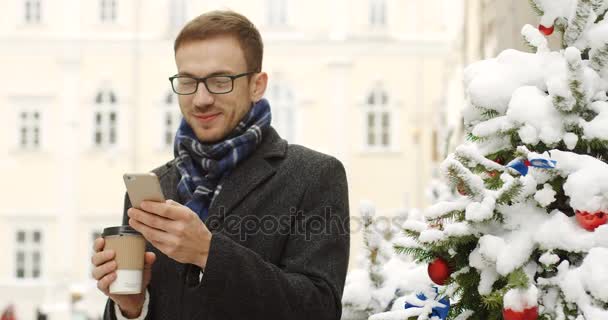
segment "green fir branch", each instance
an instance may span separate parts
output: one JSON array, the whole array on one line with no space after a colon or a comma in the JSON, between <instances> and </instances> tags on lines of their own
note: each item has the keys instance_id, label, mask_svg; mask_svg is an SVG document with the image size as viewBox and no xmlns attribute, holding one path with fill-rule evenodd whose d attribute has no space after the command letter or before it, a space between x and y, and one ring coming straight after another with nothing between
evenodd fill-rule
<instances>
[{"instance_id":1,"label":"green fir branch","mask_svg":"<svg viewBox=\"0 0 608 320\"><path fill-rule=\"evenodd\" d=\"M576 104L576 100L559 95L553 95L552 98L552 102L555 107L557 110L562 112L563 113L571 113L574 108Z\"/></svg>"},{"instance_id":2,"label":"green fir branch","mask_svg":"<svg viewBox=\"0 0 608 320\"><path fill-rule=\"evenodd\" d=\"M499 190L497 197L496 204L508 204L513 202L521 193L523 189L523 185L520 179L515 179L508 184L506 188Z\"/></svg>"},{"instance_id":3,"label":"green fir branch","mask_svg":"<svg viewBox=\"0 0 608 320\"><path fill-rule=\"evenodd\" d=\"M426 263L430 262L436 258L435 254L427 250L422 248L406 247L395 245L393 248L397 254L406 255L410 256L414 258L416 262L422 263Z\"/></svg>"},{"instance_id":4,"label":"green fir branch","mask_svg":"<svg viewBox=\"0 0 608 320\"><path fill-rule=\"evenodd\" d=\"M593 10L591 5L590 0L578 0L575 16L569 24L565 32L565 42L567 46L572 46L581 36L586 26L592 11Z\"/></svg>"},{"instance_id":5,"label":"green fir branch","mask_svg":"<svg viewBox=\"0 0 608 320\"><path fill-rule=\"evenodd\" d=\"M472 199L479 199L483 194L484 191L470 183L465 183L465 177L468 181L469 176L474 176L474 174L461 163L456 161L455 163L450 163L447 167L447 171L446 173L449 181L453 187L459 188L466 193L466 195Z\"/></svg>"},{"instance_id":6,"label":"green fir branch","mask_svg":"<svg viewBox=\"0 0 608 320\"><path fill-rule=\"evenodd\" d=\"M484 182L487 189L493 190L497 190L501 188L504 184L504 182L500 178L500 174L496 174L495 176L487 178Z\"/></svg>"},{"instance_id":7,"label":"green fir branch","mask_svg":"<svg viewBox=\"0 0 608 320\"><path fill-rule=\"evenodd\" d=\"M523 39L522 44L523 42L524 47L528 49L528 51L535 53L538 51L538 47L534 45L524 36Z\"/></svg>"},{"instance_id":8,"label":"green fir branch","mask_svg":"<svg viewBox=\"0 0 608 320\"><path fill-rule=\"evenodd\" d=\"M536 0L529 0L529 3L533 11L539 16L540 16L544 15L544 11L542 10L540 6L537 2Z\"/></svg>"},{"instance_id":9,"label":"green fir branch","mask_svg":"<svg viewBox=\"0 0 608 320\"><path fill-rule=\"evenodd\" d=\"M419 238L420 234L420 232L413 230L408 229L404 229L402 230L405 235L412 238L416 240Z\"/></svg>"},{"instance_id":10,"label":"green fir branch","mask_svg":"<svg viewBox=\"0 0 608 320\"><path fill-rule=\"evenodd\" d=\"M451 249L454 249L473 243L476 245L478 240L478 237L474 235L467 235L463 236L450 236L442 240L433 243L431 247L431 251L447 252ZM467 257L468 260L468 254Z\"/></svg>"},{"instance_id":11,"label":"green fir branch","mask_svg":"<svg viewBox=\"0 0 608 320\"><path fill-rule=\"evenodd\" d=\"M483 108L483 110L481 114L484 119L485 120L489 120L496 117L500 116L501 114L497 111L493 109L489 109Z\"/></svg>"},{"instance_id":12,"label":"green fir branch","mask_svg":"<svg viewBox=\"0 0 608 320\"><path fill-rule=\"evenodd\" d=\"M596 22L602 21L603 20L603 16L606 12L606 8L602 8L604 5L604 0L591 0L591 5L594 12L595 12L598 17L596 20Z\"/></svg>"},{"instance_id":13,"label":"green fir branch","mask_svg":"<svg viewBox=\"0 0 608 320\"><path fill-rule=\"evenodd\" d=\"M471 133L468 133L466 138L468 141L475 142L481 142L487 139L487 138L478 137Z\"/></svg>"},{"instance_id":14,"label":"green fir branch","mask_svg":"<svg viewBox=\"0 0 608 320\"><path fill-rule=\"evenodd\" d=\"M463 221L465 218L465 211L461 210L452 210L443 214L438 217L431 220L431 222L436 223L444 223L452 221Z\"/></svg>"},{"instance_id":15,"label":"green fir branch","mask_svg":"<svg viewBox=\"0 0 608 320\"><path fill-rule=\"evenodd\" d=\"M608 63L608 43L604 44L601 48L593 50L591 53L590 66L593 69L597 72L600 72Z\"/></svg>"},{"instance_id":16,"label":"green fir branch","mask_svg":"<svg viewBox=\"0 0 608 320\"><path fill-rule=\"evenodd\" d=\"M518 268L509 274L507 277L508 284L507 285L508 290L516 288L520 288L523 289L528 288L529 284L529 279L527 275L522 268Z\"/></svg>"},{"instance_id":17,"label":"green fir branch","mask_svg":"<svg viewBox=\"0 0 608 320\"><path fill-rule=\"evenodd\" d=\"M565 37L566 31L568 27L568 21L565 17L560 17L555 20L554 27L556 31L560 34L560 37L561 49L563 49L567 48L566 40Z\"/></svg>"}]
</instances>

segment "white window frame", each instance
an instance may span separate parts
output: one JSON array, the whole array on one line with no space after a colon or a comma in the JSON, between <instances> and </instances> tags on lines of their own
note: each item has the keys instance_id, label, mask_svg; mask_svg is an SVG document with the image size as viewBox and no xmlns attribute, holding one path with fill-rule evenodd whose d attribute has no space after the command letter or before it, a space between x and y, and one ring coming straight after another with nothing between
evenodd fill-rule
<instances>
[{"instance_id":1,"label":"white window frame","mask_svg":"<svg viewBox=\"0 0 608 320\"><path fill-rule=\"evenodd\" d=\"M101 23L116 23L118 19L118 0L99 0L99 14L98 18Z\"/></svg>"},{"instance_id":2,"label":"white window frame","mask_svg":"<svg viewBox=\"0 0 608 320\"><path fill-rule=\"evenodd\" d=\"M118 147L119 143L121 130L120 129L121 116L118 104L118 97L114 90L108 89L97 90L94 100L94 105L92 115L92 133L91 140L93 148L101 149ZM114 136L113 142L109 139L112 135ZM99 133L100 138L98 143L97 137ZM114 119L112 121L112 115L114 115Z\"/></svg>"},{"instance_id":3,"label":"white window frame","mask_svg":"<svg viewBox=\"0 0 608 320\"><path fill-rule=\"evenodd\" d=\"M161 151L172 150L174 138L182 117L178 102L178 96L170 90L163 98L159 107L159 128L160 126L159 148ZM167 137L171 136L170 142L168 144ZM167 123L170 118L171 124Z\"/></svg>"},{"instance_id":4,"label":"white window frame","mask_svg":"<svg viewBox=\"0 0 608 320\"><path fill-rule=\"evenodd\" d=\"M266 94L266 96L272 108L272 125L277 131L281 137L291 143L296 142L297 130L297 110L298 110L294 91L288 83L279 79L280 80L271 83Z\"/></svg>"},{"instance_id":5,"label":"white window frame","mask_svg":"<svg viewBox=\"0 0 608 320\"><path fill-rule=\"evenodd\" d=\"M268 25L272 27L277 27L284 26L288 25L288 0L266 0L266 20Z\"/></svg>"},{"instance_id":6,"label":"white window frame","mask_svg":"<svg viewBox=\"0 0 608 320\"><path fill-rule=\"evenodd\" d=\"M369 14L368 19L369 25L373 28L382 29L387 26L387 16L388 12L387 7L387 0L369 0Z\"/></svg>"},{"instance_id":7,"label":"white window frame","mask_svg":"<svg viewBox=\"0 0 608 320\"><path fill-rule=\"evenodd\" d=\"M40 228L30 228L32 227L25 228L21 227L16 229L13 234L14 248L14 254L13 277L18 280L22 280L33 279L38 280L44 277L44 244L45 238L44 231ZM20 277L18 273L19 269L19 264L18 253L22 253L24 258L23 265L23 276ZM38 256L38 273L36 276L34 272L36 270L34 262L34 257L37 252ZM40 237L37 243L33 240L35 232L39 232ZM20 233L24 233L24 243L19 242L18 238Z\"/></svg>"},{"instance_id":8,"label":"white window frame","mask_svg":"<svg viewBox=\"0 0 608 320\"><path fill-rule=\"evenodd\" d=\"M395 141L396 135L396 123L395 119L397 114L391 104L391 100L389 96L388 91L381 86L376 86L365 95L365 99L362 110L363 140L363 150L366 152L388 152L397 151L395 147L398 143ZM388 125L384 126L384 119L388 118ZM369 116L373 116L371 125L370 127ZM387 143L384 143L384 136L386 136ZM374 139L370 142L370 136Z\"/></svg>"},{"instance_id":9,"label":"white window frame","mask_svg":"<svg viewBox=\"0 0 608 320\"><path fill-rule=\"evenodd\" d=\"M23 5L23 17L25 24L40 24L42 21L42 0L24 0Z\"/></svg>"},{"instance_id":10,"label":"white window frame","mask_svg":"<svg viewBox=\"0 0 608 320\"><path fill-rule=\"evenodd\" d=\"M19 150L27 151L40 150L42 149L42 139L43 115L39 108L25 108L19 108L16 115L17 119L16 145ZM37 118L34 116L37 115Z\"/></svg>"}]
</instances>

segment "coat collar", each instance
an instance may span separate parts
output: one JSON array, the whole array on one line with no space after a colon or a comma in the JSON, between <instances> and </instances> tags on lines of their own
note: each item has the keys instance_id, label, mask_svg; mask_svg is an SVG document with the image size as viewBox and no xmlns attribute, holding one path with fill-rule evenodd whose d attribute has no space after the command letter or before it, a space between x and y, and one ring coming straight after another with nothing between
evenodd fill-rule
<instances>
[{"instance_id":1,"label":"coat collar","mask_svg":"<svg viewBox=\"0 0 608 320\"><path fill-rule=\"evenodd\" d=\"M212 202L209 209L208 221L223 220L232 210L237 205L258 186L264 181L272 176L276 171L275 167L270 164L268 160L274 158L284 158L287 151L287 142L280 137L273 127L268 127L262 132L263 139L261 143L253 153L249 157L238 164L229 175L220 182L222 189L221 191Z\"/></svg>"},{"instance_id":2,"label":"coat collar","mask_svg":"<svg viewBox=\"0 0 608 320\"><path fill-rule=\"evenodd\" d=\"M209 209L209 215L206 221L223 220L231 211L238 204L259 185L275 173L276 169L267 161L274 158L285 158L287 150L287 142L280 137L274 128L270 126L264 130L262 135L263 139L261 143L249 157L238 163L229 176L225 177L220 183L222 186L222 190L212 202ZM159 168L153 171L160 177L161 186L165 193L166 199L174 199L182 203L182 200L177 192L177 188L180 178L179 172L174 164L174 160ZM211 230L214 226L208 226Z\"/></svg>"}]
</instances>

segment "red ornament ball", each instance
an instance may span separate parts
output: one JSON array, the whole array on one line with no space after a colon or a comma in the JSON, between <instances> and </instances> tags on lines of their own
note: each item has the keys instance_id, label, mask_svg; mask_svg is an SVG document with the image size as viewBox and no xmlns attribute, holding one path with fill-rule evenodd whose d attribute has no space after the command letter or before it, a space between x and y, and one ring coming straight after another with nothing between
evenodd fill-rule
<instances>
[{"instance_id":1,"label":"red ornament ball","mask_svg":"<svg viewBox=\"0 0 608 320\"><path fill-rule=\"evenodd\" d=\"M547 36L551 35L554 31L554 26L546 27L542 25L539 25L538 30L542 33L546 36Z\"/></svg>"},{"instance_id":2,"label":"red ornament ball","mask_svg":"<svg viewBox=\"0 0 608 320\"><path fill-rule=\"evenodd\" d=\"M538 308L539 307L535 306L534 307L528 308L522 311L514 311L510 309L504 309L503 312L503 319L506 320L534 320L538 319Z\"/></svg>"},{"instance_id":3,"label":"red ornament ball","mask_svg":"<svg viewBox=\"0 0 608 320\"><path fill-rule=\"evenodd\" d=\"M442 258L437 258L428 265L427 271L430 278L435 284L439 285L443 285L450 276L451 272L450 273L449 267L447 261Z\"/></svg>"},{"instance_id":4,"label":"red ornament ball","mask_svg":"<svg viewBox=\"0 0 608 320\"><path fill-rule=\"evenodd\" d=\"M599 211L594 213L588 213L590 212L576 210L576 219L580 226L589 231L593 231L599 226L607 223L608 219L608 215L604 212Z\"/></svg>"}]
</instances>

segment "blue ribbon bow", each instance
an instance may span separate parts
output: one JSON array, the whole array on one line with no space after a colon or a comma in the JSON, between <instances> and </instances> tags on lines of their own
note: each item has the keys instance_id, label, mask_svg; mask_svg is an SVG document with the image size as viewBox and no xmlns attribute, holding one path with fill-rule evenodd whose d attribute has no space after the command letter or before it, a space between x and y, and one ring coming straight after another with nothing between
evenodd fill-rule
<instances>
[{"instance_id":1,"label":"blue ribbon bow","mask_svg":"<svg viewBox=\"0 0 608 320\"><path fill-rule=\"evenodd\" d=\"M447 319L450 307L450 302L448 297L444 297L438 301L445 306L443 307L436 307L432 308L432 313L428 316L433 317L437 317L442 320ZM422 306L415 305L405 301L404 309L415 308L422 308ZM426 301L427 299L426 295L422 293L419 293L415 296L422 301ZM432 299L436 299L438 295L438 291L437 287L433 287L435 292L435 297Z\"/></svg>"},{"instance_id":2,"label":"blue ribbon bow","mask_svg":"<svg viewBox=\"0 0 608 320\"><path fill-rule=\"evenodd\" d=\"M556 164L556 160L550 160L539 158L527 160L519 160L508 165L508 167L512 168L519 172L523 176L527 175L529 167L534 167L538 168L551 169L555 168Z\"/></svg>"}]
</instances>

